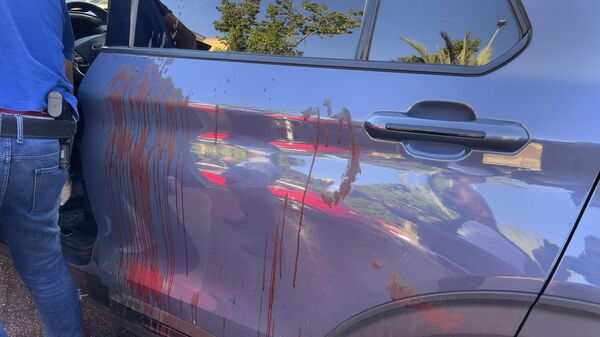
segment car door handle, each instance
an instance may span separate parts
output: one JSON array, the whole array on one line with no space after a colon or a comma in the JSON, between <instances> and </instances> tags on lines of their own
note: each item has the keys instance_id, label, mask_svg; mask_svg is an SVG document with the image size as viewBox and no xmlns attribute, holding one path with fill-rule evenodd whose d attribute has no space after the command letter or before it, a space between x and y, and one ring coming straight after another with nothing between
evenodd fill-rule
<instances>
[{"instance_id":1,"label":"car door handle","mask_svg":"<svg viewBox=\"0 0 600 337\"><path fill-rule=\"evenodd\" d=\"M406 113L392 112L375 112L367 119L364 125L367 132L373 139L402 142L411 141L440 142L461 145L472 150L511 153L515 153L528 143L529 137L527 130L520 124L515 122L486 119L460 120L446 120L416 117L410 115Z\"/></svg>"}]
</instances>

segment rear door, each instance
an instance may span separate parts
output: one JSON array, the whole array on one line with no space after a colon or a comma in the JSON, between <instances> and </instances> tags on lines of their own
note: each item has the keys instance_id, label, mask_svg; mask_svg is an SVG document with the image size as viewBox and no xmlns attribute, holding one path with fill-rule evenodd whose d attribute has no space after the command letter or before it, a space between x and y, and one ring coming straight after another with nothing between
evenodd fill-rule
<instances>
[{"instance_id":1,"label":"rear door","mask_svg":"<svg viewBox=\"0 0 600 337\"><path fill-rule=\"evenodd\" d=\"M576 220L600 167L597 107L594 98L600 87L597 48L580 42L594 27L585 14L594 1L581 1L577 6L556 1L457 0L245 1L139 0L125 6L135 14L109 18L109 46L95 61L80 89L85 125L82 148L86 183L99 230L94 256L102 281L112 289L112 299L189 334L260 336L514 335L545 281ZM190 50L190 36L197 48L211 51Z\"/></svg>"},{"instance_id":2,"label":"rear door","mask_svg":"<svg viewBox=\"0 0 600 337\"><path fill-rule=\"evenodd\" d=\"M598 310L600 302L600 283L598 278L599 236L600 229L597 225L600 221L600 195L596 186L595 192L590 197L585 210L578 222L577 229L571 239L567 249L564 253L559 264L555 269L551 279L529 314L520 331L518 337L535 336L566 336L570 335L585 336L596 336L600 326L600 310Z\"/></svg>"}]
</instances>

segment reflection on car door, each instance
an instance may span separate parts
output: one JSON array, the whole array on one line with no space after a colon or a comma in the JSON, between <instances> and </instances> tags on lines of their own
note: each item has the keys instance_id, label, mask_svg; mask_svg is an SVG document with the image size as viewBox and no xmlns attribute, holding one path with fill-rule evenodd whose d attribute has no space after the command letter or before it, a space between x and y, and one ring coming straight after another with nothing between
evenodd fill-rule
<instances>
[{"instance_id":1,"label":"reflection on car door","mask_svg":"<svg viewBox=\"0 0 600 337\"><path fill-rule=\"evenodd\" d=\"M213 335L258 336L350 336L492 334L512 337L544 284L573 226L600 167L599 139L589 118L597 118L591 99L598 88L598 77L586 83L588 67L599 65L591 52L566 66L565 47L554 42L557 34L571 45L575 41L555 25L585 27L588 22L577 18L571 5L550 8L538 0L526 3L536 35L522 54L493 72L476 76L419 71L393 71L351 66L351 62L314 64L264 57L258 58L156 49L109 48L99 55L79 90L86 120L82 149L86 184L100 232L93 255L104 283L111 288L113 299L171 324L185 322ZM567 17L558 23L548 12ZM496 131L498 140L488 140Z\"/></svg>"}]
</instances>

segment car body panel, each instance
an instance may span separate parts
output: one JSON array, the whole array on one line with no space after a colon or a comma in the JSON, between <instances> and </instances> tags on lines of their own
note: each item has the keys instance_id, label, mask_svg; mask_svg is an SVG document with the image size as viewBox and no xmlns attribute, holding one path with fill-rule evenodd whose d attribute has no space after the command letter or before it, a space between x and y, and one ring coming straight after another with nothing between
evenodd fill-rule
<instances>
[{"instance_id":1,"label":"car body panel","mask_svg":"<svg viewBox=\"0 0 600 337\"><path fill-rule=\"evenodd\" d=\"M213 334L245 335L322 336L363 311L426 294L480 291L501 291L538 295L578 217L600 167L600 136L596 131L599 120L594 98L600 88L600 74L589 71L600 66L598 37L589 34L595 20L579 12L599 7L593 0L582 1L578 6L532 0L524 2L535 31L530 45L519 57L489 75L474 77L359 70L157 56L160 50L130 52L117 48L104 51L89 70L79 92L86 124L82 142L82 155L87 189L99 228L94 256L102 281L115 292L128 295L192 323ZM461 160L444 161L413 157L398 143L372 140L363 129L363 123L374 111L406 111L418 101L455 101L471 106L478 118L517 121L527 128L531 142L517 154L473 152ZM414 315L415 334L449 334L468 330L468 310L454 310L452 304L433 302L434 307L442 319L427 320L427 315ZM535 297L513 307L502 325L491 330L498 335L513 336ZM588 36L596 42L579 46L571 36ZM566 49L584 48L570 55L574 60L564 61Z\"/></svg>"},{"instance_id":2,"label":"car body panel","mask_svg":"<svg viewBox=\"0 0 600 337\"><path fill-rule=\"evenodd\" d=\"M565 336L569 335L586 336L597 336L600 326L600 302L598 244L600 237L600 192L596 188L571 240L551 281L531 313L519 336Z\"/></svg>"},{"instance_id":3,"label":"car body panel","mask_svg":"<svg viewBox=\"0 0 600 337\"><path fill-rule=\"evenodd\" d=\"M577 229L564 255L561 260L557 270L543 295L596 303L600 304L600 271L599 267L600 241L600 193L597 188L578 225Z\"/></svg>"},{"instance_id":4,"label":"car body panel","mask_svg":"<svg viewBox=\"0 0 600 337\"><path fill-rule=\"evenodd\" d=\"M591 302L574 300L572 299L543 295L539 300L529 315L521 330L518 334L518 337L530 337L543 336L554 337L571 336L592 337L597 336L600 328L600 305Z\"/></svg>"},{"instance_id":5,"label":"car body panel","mask_svg":"<svg viewBox=\"0 0 600 337\"><path fill-rule=\"evenodd\" d=\"M400 334L404 336L472 336L505 337L514 336L514 326L523 319L523 314L537 295L531 293L495 292L490 292L468 291L470 292L455 292L426 295L388 303L366 311L345 322L334 330L328 337L346 336L344 337L393 336ZM442 332L447 331L447 335Z\"/></svg>"}]
</instances>

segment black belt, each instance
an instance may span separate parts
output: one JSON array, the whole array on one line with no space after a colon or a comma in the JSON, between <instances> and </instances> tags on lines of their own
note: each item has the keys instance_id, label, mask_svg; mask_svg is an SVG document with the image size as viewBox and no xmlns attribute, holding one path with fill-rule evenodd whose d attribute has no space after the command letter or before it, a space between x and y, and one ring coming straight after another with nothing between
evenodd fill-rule
<instances>
[{"instance_id":1,"label":"black belt","mask_svg":"<svg viewBox=\"0 0 600 337\"><path fill-rule=\"evenodd\" d=\"M34 118L23 117L23 138L29 138L52 139L62 139L74 137L77 128L77 124L75 121ZM1 122L0 136L5 137L17 137L18 133L17 119L15 115L0 114Z\"/></svg>"}]
</instances>

